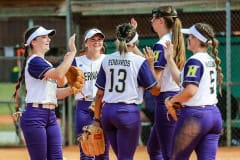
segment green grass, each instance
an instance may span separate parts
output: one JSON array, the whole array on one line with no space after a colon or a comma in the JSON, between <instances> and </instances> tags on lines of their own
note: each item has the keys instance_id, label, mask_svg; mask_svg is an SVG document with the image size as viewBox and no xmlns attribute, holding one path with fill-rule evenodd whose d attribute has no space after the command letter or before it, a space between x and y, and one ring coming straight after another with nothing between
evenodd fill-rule
<instances>
[{"instance_id":1,"label":"green grass","mask_svg":"<svg viewBox=\"0 0 240 160\"><path fill-rule=\"evenodd\" d=\"M13 101L12 97L13 91L14 93L14 88L15 84L13 83L0 83L0 116L7 115L11 115L14 111L15 113L15 104L13 103L3 103L9 101ZM0 131L10 131L15 130L13 122L9 124L0 124Z\"/></svg>"},{"instance_id":2,"label":"green grass","mask_svg":"<svg viewBox=\"0 0 240 160\"><path fill-rule=\"evenodd\" d=\"M14 90L15 83L0 83L0 101L5 100L3 101L8 101L13 99L11 98L13 93L15 89Z\"/></svg>"},{"instance_id":3,"label":"green grass","mask_svg":"<svg viewBox=\"0 0 240 160\"><path fill-rule=\"evenodd\" d=\"M0 129L0 131L14 131L15 129L14 123L13 122L9 124L1 124Z\"/></svg>"},{"instance_id":4,"label":"green grass","mask_svg":"<svg viewBox=\"0 0 240 160\"><path fill-rule=\"evenodd\" d=\"M0 110L0 116L3 115L11 115L13 111L14 113L15 109L14 105L1 104L0 107L1 107Z\"/></svg>"},{"instance_id":5,"label":"green grass","mask_svg":"<svg viewBox=\"0 0 240 160\"><path fill-rule=\"evenodd\" d=\"M1 115L11 114L11 110L14 111L15 111L15 105L13 104L4 103L2 102L13 101L12 97L13 91L14 93L14 88L15 84L13 83L0 83L0 115Z\"/></svg>"}]
</instances>

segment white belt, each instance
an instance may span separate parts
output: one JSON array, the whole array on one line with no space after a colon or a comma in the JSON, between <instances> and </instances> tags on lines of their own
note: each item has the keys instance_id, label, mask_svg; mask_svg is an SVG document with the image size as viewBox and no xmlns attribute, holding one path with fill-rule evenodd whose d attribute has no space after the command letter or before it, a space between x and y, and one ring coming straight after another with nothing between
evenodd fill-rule
<instances>
[{"instance_id":1,"label":"white belt","mask_svg":"<svg viewBox=\"0 0 240 160\"><path fill-rule=\"evenodd\" d=\"M51 109L51 110L56 108L57 107L56 104L42 104L36 103L32 103L32 107L34 107L38 108L39 107L40 108Z\"/></svg>"},{"instance_id":2,"label":"white belt","mask_svg":"<svg viewBox=\"0 0 240 160\"><path fill-rule=\"evenodd\" d=\"M96 99L91 97L86 96L85 98L80 98L76 100L83 101L94 101Z\"/></svg>"},{"instance_id":3,"label":"white belt","mask_svg":"<svg viewBox=\"0 0 240 160\"><path fill-rule=\"evenodd\" d=\"M185 107L190 107L194 108L194 107L198 108L198 107L202 108L211 107L215 107L217 105L207 105L195 106L191 106L183 105L183 109Z\"/></svg>"}]
</instances>

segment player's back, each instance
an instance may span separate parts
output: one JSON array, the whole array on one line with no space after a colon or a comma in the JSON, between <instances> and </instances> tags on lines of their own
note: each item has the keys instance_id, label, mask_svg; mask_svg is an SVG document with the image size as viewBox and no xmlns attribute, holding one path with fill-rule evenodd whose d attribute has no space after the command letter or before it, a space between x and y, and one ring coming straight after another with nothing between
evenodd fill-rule
<instances>
[{"instance_id":1,"label":"player's back","mask_svg":"<svg viewBox=\"0 0 240 160\"><path fill-rule=\"evenodd\" d=\"M146 59L142 57L135 54L131 52L129 52L125 54L120 54L119 52L115 52L111 54L106 56L102 63L102 66L105 72L106 76L105 93L103 98L105 102L112 103L124 102L125 103L139 103L142 101L143 93L143 88L138 85L138 77L139 71L142 65L145 60Z\"/></svg>"}]
</instances>

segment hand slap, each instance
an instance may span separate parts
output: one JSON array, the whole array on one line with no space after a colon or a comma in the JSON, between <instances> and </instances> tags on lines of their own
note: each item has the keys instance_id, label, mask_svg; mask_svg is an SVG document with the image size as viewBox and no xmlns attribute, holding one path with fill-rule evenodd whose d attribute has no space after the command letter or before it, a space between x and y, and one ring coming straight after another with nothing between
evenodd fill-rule
<instances>
[{"instance_id":1,"label":"hand slap","mask_svg":"<svg viewBox=\"0 0 240 160\"><path fill-rule=\"evenodd\" d=\"M130 23L133 27L134 26L135 29L137 29L138 24L136 20L133 18L131 18Z\"/></svg>"},{"instance_id":2,"label":"hand slap","mask_svg":"<svg viewBox=\"0 0 240 160\"><path fill-rule=\"evenodd\" d=\"M76 34L74 33L69 39L68 43L70 51L71 52L72 52L76 53L77 51L75 43Z\"/></svg>"},{"instance_id":3,"label":"hand slap","mask_svg":"<svg viewBox=\"0 0 240 160\"><path fill-rule=\"evenodd\" d=\"M170 41L166 41L165 45L166 43L166 46L164 48L164 55L165 59L169 59L173 57L174 52L173 45Z\"/></svg>"},{"instance_id":4,"label":"hand slap","mask_svg":"<svg viewBox=\"0 0 240 160\"><path fill-rule=\"evenodd\" d=\"M146 46L143 50L144 54L144 56L146 59L149 65L152 66L154 65L154 53L152 49L150 47Z\"/></svg>"}]
</instances>

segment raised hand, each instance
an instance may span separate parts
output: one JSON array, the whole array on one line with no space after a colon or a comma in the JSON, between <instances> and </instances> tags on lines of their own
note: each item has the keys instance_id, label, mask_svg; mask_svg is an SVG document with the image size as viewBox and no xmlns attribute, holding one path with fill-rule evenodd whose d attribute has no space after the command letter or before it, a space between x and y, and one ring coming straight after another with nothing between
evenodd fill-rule
<instances>
[{"instance_id":1,"label":"raised hand","mask_svg":"<svg viewBox=\"0 0 240 160\"><path fill-rule=\"evenodd\" d=\"M77 49L76 50L75 40L76 34L74 33L69 39L68 44L70 51L70 52L74 52L76 55Z\"/></svg>"},{"instance_id":2,"label":"raised hand","mask_svg":"<svg viewBox=\"0 0 240 160\"><path fill-rule=\"evenodd\" d=\"M131 18L130 23L130 24L134 26L135 30L136 29L138 24L137 25L137 21L133 18Z\"/></svg>"},{"instance_id":3,"label":"raised hand","mask_svg":"<svg viewBox=\"0 0 240 160\"><path fill-rule=\"evenodd\" d=\"M154 53L152 49L150 47L146 46L143 50L144 54L144 56L146 59L149 65L152 66L154 65Z\"/></svg>"},{"instance_id":4,"label":"raised hand","mask_svg":"<svg viewBox=\"0 0 240 160\"><path fill-rule=\"evenodd\" d=\"M166 41L165 45L166 43L166 47L164 47L164 55L165 59L169 59L172 58L174 53L173 52L173 45L170 41Z\"/></svg>"}]
</instances>

